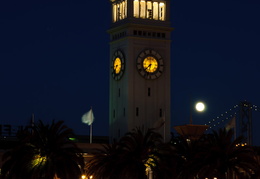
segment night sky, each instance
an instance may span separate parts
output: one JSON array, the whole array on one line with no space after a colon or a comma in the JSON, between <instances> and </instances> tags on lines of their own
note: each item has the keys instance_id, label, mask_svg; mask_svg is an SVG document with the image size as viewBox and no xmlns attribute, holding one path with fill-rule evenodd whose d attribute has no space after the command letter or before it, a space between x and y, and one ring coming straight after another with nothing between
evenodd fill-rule
<instances>
[{"instance_id":1,"label":"night sky","mask_svg":"<svg viewBox=\"0 0 260 179\"><path fill-rule=\"evenodd\" d=\"M0 2L0 124L24 125L28 124L32 114L38 119L48 122L52 120L64 120L67 125L73 129L76 134L89 135L89 127L81 122L81 116L92 107L94 112L95 120L93 124L93 135L108 135L109 79L109 36L107 32L111 22L109 0L81 1L77 0L69 1L42 0L32 1L1 1ZM241 101L246 100L254 105L260 105L260 0L224 0L217 1L171 0L171 19L172 25L175 29L172 33L171 83L172 99L172 126L180 125L189 123L191 104L198 100L205 101L208 110L199 114L193 111L193 123L198 124L204 124L231 109ZM260 112L253 112L253 135L254 145L260 145L258 125L260 126Z\"/></svg>"}]
</instances>

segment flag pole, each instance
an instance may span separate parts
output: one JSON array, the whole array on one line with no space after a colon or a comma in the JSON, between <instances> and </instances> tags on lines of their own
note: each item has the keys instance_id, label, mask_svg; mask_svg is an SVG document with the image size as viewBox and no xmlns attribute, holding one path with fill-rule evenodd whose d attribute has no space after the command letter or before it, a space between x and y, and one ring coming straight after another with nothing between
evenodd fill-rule
<instances>
[{"instance_id":1,"label":"flag pole","mask_svg":"<svg viewBox=\"0 0 260 179\"><path fill-rule=\"evenodd\" d=\"M92 123L90 126L90 143L92 143Z\"/></svg>"},{"instance_id":2,"label":"flag pole","mask_svg":"<svg viewBox=\"0 0 260 179\"><path fill-rule=\"evenodd\" d=\"M93 127L92 124L94 120L94 116L92 108L92 106L89 111L87 113L83 114L82 119L81 117L82 123L89 125L90 128L89 133L90 131L89 139L89 143L92 143L93 133L92 135L93 131Z\"/></svg>"},{"instance_id":3,"label":"flag pole","mask_svg":"<svg viewBox=\"0 0 260 179\"><path fill-rule=\"evenodd\" d=\"M90 129L90 145L92 142L92 124L91 122ZM93 116L92 105L91 108L91 121L93 121Z\"/></svg>"}]
</instances>

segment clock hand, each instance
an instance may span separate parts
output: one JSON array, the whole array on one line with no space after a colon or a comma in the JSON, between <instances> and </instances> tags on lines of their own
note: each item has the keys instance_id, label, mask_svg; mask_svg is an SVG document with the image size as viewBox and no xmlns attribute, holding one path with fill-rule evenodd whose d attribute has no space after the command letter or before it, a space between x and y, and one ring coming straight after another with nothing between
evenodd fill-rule
<instances>
[{"instance_id":1,"label":"clock hand","mask_svg":"<svg viewBox=\"0 0 260 179\"><path fill-rule=\"evenodd\" d=\"M145 67L145 71L152 66L151 65L150 63L146 69Z\"/></svg>"},{"instance_id":2,"label":"clock hand","mask_svg":"<svg viewBox=\"0 0 260 179\"><path fill-rule=\"evenodd\" d=\"M116 64L113 68L113 69L112 73L115 74L116 72L117 65Z\"/></svg>"},{"instance_id":3,"label":"clock hand","mask_svg":"<svg viewBox=\"0 0 260 179\"><path fill-rule=\"evenodd\" d=\"M145 73L145 75L148 80L151 74L150 71L147 71L148 67L150 69L152 64L149 64L147 68L145 68L146 75Z\"/></svg>"},{"instance_id":4,"label":"clock hand","mask_svg":"<svg viewBox=\"0 0 260 179\"><path fill-rule=\"evenodd\" d=\"M115 65L113 69L113 73L116 73L116 70L118 65Z\"/></svg>"}]
</instances>

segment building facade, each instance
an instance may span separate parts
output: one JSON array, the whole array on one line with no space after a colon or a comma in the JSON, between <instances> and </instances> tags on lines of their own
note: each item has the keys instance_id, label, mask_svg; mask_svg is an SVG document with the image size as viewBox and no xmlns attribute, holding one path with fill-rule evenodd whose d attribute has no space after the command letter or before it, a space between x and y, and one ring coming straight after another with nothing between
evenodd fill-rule
<instances>
[{"instance_id":1,"label":"building facade","mask_svg":"<svg viewBox=\"0 0 260 179\"><path fill-rule=\"evenodd\" d=\"M110 95L109 114L110 136L110 141L114 139L118 139L128 132L137 127L146 130L149 128L156 128L167 141L170 137L171 118L170 113L170 87L171 35L172 28L170 22L170 0L110 0L111 4L111 27L108 31L110 38Z\"/></svg>"}]
</instances>

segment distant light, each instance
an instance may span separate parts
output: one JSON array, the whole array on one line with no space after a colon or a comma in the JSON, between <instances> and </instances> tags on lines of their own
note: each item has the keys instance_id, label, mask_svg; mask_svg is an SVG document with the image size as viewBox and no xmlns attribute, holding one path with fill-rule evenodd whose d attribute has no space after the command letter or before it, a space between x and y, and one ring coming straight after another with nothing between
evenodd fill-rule
<instances>
[{"instance_id":1,"label":"distant light","mask_svg":"<svg viewBox=\"0 0 260 179\"><path fill-rule=\"evenodd\" d=\"M205 110L205 106L203 102L199 102L195 104L197 105L195 107L198 112L203 112Z\"/></svg>"},{"instance_id":2,"label":"distant light","mask_svg":"<svg viewBox=\"0 0 260 179\"><path fill-rule=\"evenodd\" d=\"M77 139L75 138L69 138L69 140L74 141Z\"/></svg>"}]
</instances>

